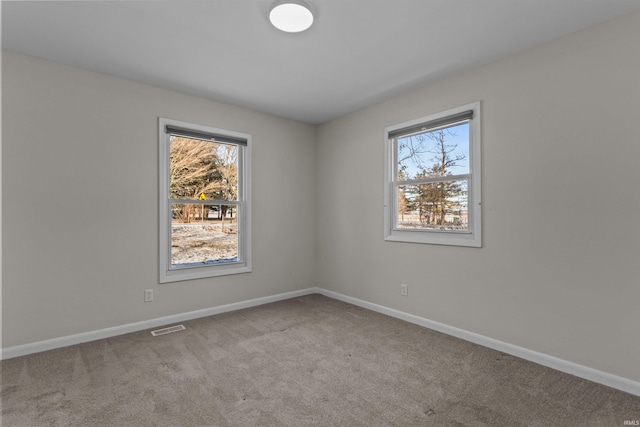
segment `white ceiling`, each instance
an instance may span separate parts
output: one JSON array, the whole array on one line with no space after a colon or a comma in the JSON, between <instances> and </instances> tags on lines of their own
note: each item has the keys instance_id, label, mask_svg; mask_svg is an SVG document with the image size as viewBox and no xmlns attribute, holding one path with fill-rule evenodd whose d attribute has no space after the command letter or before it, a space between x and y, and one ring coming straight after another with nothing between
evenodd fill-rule
<instances>
[{"instance_id":1,"label":"white ceiling","mask_svg":"<svg viewBox=\"0 0 640 427\"><path fill-rule=\"evenodd\" d=\"M5 49L262 111L314 124L318 124L386 99L409 89L511 54L606 20L640 7L640 0L308 0L318 16L311 30L297 34L284 33L272 28L268 20L269 7L275 0L87 1L2 1L2 45Z\"/></svg>"}]
</instances>

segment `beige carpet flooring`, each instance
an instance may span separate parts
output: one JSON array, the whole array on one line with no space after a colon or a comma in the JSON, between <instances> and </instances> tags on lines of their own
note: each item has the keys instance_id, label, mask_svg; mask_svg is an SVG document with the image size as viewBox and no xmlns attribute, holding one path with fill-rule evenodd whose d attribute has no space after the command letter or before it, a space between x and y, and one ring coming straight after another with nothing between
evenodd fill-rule
<instances>
[{"instance_id":1,"label":"beige carpet flooring","mask_svg":"<svg viewBox=\"0 0 640 427\"><path fill-rule=\"evenodd\" d=\"M157 337L144 331L2 361L2 426L461 426L622 426L625 420L640 420L640 398L383 315L318 295L312 295L182 323L188 330Z\"/></svg>"}]
</instances>

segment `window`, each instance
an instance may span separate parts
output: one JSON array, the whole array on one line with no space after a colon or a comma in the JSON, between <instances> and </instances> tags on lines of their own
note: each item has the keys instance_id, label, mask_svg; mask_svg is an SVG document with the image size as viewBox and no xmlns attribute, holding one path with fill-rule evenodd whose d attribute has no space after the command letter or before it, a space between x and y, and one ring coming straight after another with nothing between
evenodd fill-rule
<instances>
[{"instance_id":1,"label":"window","mask_svg":"<svg viewBox=\"0 0 640 427\"><path fill-rule=\"evenodd\" d=\"M250 135L177 121L159 118L160 173L160 216L160 283L240 273L251 271L250 242Z\"/></svg>"},{"instance_id":2,"label":"window","mask_svg":"<svg viewBox=\"0 0 640 427\"><path fill-rule=\"evenodd\" d=\"M385 128L385 135L385 240L393 241L481 247L481 190L480 103L476 102L436 114Z\"/></svg>"}]
</instances>

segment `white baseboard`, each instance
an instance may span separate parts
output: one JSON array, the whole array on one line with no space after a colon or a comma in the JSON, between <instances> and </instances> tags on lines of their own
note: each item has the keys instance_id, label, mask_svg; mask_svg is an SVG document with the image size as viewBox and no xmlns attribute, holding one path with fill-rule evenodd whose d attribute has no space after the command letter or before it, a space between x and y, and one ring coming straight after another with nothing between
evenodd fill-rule
<instances>
[{"instance_id":1,"label":"white baseboard","mask_svg":"<svg viewBox=\"0 0 640 427\"><path fill-rule=\"evenodd\" d=\"M640 382L635 381L591 368L528 349L507 343L421 317L317 287L290 292L169 316L58 338L6 348L0 350L0 360L44 351L157 327L194 319L242 309L316 293L390 316L505 353L591 381L599 383L640 397Z\"/></svg>"},{"instance_id":2,"label":"white baseboard","mask_svg":"<svg viewBox=\"0 0 640 427\"><path fill-rule=\"evenodd\" d=\"M320 288L316 288L316 292L325 296L345 302L387 315L474 343L518 357L556 370L598 383L632 394L640 396L640 382L635 381L591 368L548 355L487 337L461 329L407 313Z\"/></svg>"},{"instance_id":3,"label":"white baseboard","mask_svg":"<svg viewBox=\"0 0 640 427\"><path fill-rule=\"evenodd\" d=\"M242 309L311 294L319 292L314 288L297 291L289 292L220 306L148 320L114 327L31 343L7 348L0 350L0 360L26 355L96 340L158 327L194 319Z\"/></svg>"}]
</instances>

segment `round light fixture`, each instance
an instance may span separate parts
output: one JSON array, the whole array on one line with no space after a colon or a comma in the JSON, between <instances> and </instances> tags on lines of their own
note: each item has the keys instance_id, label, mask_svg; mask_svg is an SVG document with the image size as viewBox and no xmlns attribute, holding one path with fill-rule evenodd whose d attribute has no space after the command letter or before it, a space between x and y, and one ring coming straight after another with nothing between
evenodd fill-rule
<instances>
[{"instance_id":1,"label":"round light fixture","mask_svg":"<svg viewBox=\"0 0 640 427\"><path fill-rule=\"evenodd\" d=\"M313 23L314 17L308 5L302 1L298 0L281 0L273 4L270 11L269 18L272 24L281 31L295 33L307 30Z\"/></svg>"}]
</instances>

